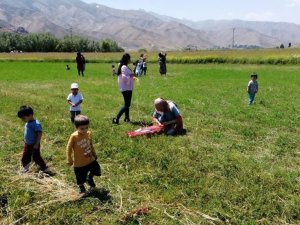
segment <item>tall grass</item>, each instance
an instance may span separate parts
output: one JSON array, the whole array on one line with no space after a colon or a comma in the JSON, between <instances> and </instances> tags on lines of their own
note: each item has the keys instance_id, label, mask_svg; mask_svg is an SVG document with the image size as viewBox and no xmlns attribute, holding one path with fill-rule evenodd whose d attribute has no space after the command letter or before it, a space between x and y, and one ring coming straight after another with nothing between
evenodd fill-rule
<instances>
[{"instance_id":1,"label":"tall grass","mask_svg":"<svg viewBox=\"0 0 300 225\"><path fill-rule=\"evenodd\" d=\"M300 48L291 48L287 49L266 49L244 50L206 50L190 52L169 52L167 57L168 63L177 64L222 64L226 63L235 64L269 64L274 65L283 64L299 64L300 60ZM18 61L41 62L60 62L71 63L75 61L75 53L0 53L0 61ZM120 53L84 53L89 63L117 63L120 59ZM157 52L145 53L149 63L157 63ZM132 60L138 59L140 53L132 52Z\"/></svg>"},{"instance_id":2,"label":"tall grass","mask_svg":"<svg viewBox=\"0 0 300 225\"><path fill-rule=\"evenodd\" d=\"M133 97L131 117L133 121L143 121L150 122L153 109L153 100L160 96L174 100L182 112L188 135L177 137L156 136L151 138L130 139L126 137L126 132L140 127L123 123L119 126L112 126L111 121L122 104L122 99L116 84L116 78L111 76L110 64L88 64L85 78L76 77L75 65L71 63L71 71L64 71L65 63L0 62L0 111L0 169L0 198L8 202L0 205L0 223L7 224L15 222L22 224L117 224L133 210L148 207L150 212L129 217L125 224L298 224L300 220L299 143L300 125L299 114L299 66L242 65L169 65L169 73L165 79L158 75L157 65L149 63L149 74L136 83ZM95 145L103 171L103 176L95 179L98 186L109 190L112 197L112 201L105 201L97 195L82 199L75 196L76 188L73 171L65 164L65 147L69 136L74 130L69 121L68 107L65 100L72 82L79 82L81 91L84 96L83 113L91 117L91 124ZM42 153L52 169L58 174L52 178L43 178L34 173L24 177L18 175L22 144L22 134L23 124L16 116L16 109L23 104L32 105L44 129ZM253 107L248 106L245 88L252 70L259 74L260 91Z\"/></svg>"}]
</instances>

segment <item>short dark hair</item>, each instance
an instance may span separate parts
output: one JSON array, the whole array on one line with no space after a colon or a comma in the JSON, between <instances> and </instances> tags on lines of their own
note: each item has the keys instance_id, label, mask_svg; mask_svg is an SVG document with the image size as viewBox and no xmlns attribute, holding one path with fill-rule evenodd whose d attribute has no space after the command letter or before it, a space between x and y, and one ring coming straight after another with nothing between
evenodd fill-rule
<instances>
[{"instance_id":1,"label":"short dark hair","mask_svg":"<svg viewBox=\"0 0 300 225\"><path fill-rule=\"evenodd\" d=\"M258 78L258 77L257 73L252 73L251 76L252 77Z\"/></svg>"},{"instance_id":2,"label":"short dark hair","mask_svg":"<svg viewBox=\"0 0 300 225\"><path fill-rule=\"evenodd\" d=\"M25 116L29 116L34 114L33 109L31 107L24 105L20 107L18 112L17 115L20 119L21 118Z\"/></svg>"},{"instance_id":3,"label":"short dark hair","mask_svg":"<svg viewBox=\"0 0 300 225\"><path fill-rule=\"evenodd\" d=\"M83 115L77 115L74 120L75 127L78 128L79 126L88 125L89 125L89 121L90 122L88 117Z\"/></svg>"}]
</instances>

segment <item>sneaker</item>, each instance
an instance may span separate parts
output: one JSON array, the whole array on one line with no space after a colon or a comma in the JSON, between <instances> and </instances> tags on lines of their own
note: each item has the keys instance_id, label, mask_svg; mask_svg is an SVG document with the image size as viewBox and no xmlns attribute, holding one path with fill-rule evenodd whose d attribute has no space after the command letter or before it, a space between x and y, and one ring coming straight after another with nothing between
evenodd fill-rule
<instances>
[{"instance_id":1,"label":"sneaker","mask_svg":"<svg viewBox=\"0 0 300 225\"><path fill-rule=\"evenodd\" d=\"M22 169L21 169L19 173L22 175L23 174L25 174L29 172L29 169L28 168L24 168Z\"/></svg>"},{"instance_id":2,"label":"sneaker","mask_svg":"<svg viewBox=\"0 0 300 225\"><path fill-rule=\"evenodd\" d=\"M84 185L79 185L79 193L82 194L86 193L86 189Z\"/></svg>"},{"instance_id":3,"label":"sneaker","mask_svg":"<svg viewBox=\"0 0 300 225\"><path fill-rule=\"evenodd\" d=\"M130 123L130 119L129 118L125 118L124 121L125 122Z\"/></svg>"},{"instance_id":4,"label":"sneaker","mask_svg":"<svg viewBox=\"0 0 300 225\"><path fill-rule=\"evenodd\" d=\"M117 118L113 118L112 123L118 125L119 125L119 122Z\"/></svg>"},{"instance_id":5,"label":"sneaker","mask_svg":"<svg viewBox=\"0 0 300 225\"><path fill-rule=\"evenodd\" d=\"M50 176L54 176L56 174L54 173L50 170L49 171L48 165L45 169L41 170L44 174L46 174Z\"/></svg>"},{"instance_id":6,"label":"sneaker","mask_svg":"<svg viewBox=\"0 0 300 225\"><path fill-rule=\"evenodd\" d=\"M96 185L94 181L93 176L88 176L87 181L88 185L93 188L97 186Z\"/></svg>"}]
</instances>

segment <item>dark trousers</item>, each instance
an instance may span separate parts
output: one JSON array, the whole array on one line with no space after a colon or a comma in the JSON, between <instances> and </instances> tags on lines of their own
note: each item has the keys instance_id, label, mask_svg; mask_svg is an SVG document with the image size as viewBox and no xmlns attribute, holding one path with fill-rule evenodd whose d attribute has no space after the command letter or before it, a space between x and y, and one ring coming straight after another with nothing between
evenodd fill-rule
<instances>
[{"instance_id":1,"label":"dark trousers","mask_svg":"<svg viewBox=\"0 0 300 225\"><path fill-rule=\"evenodd\" d=\"M42 158L40 152L40 145L38 149L34 149L33 146L35 145L29 145L25 143L24 146L22 158L21 160L23 167L25 167L31 163L32 159L42 170L46 168L46 164Z\"/></svg>"},{"instance_id":2,"label":"dark trousers","mask_svg":"<svg viewBox=\"0 0 300 225\"><path fill-rule=\"evenodd\" d=\"M77 115L81 114L81 111L70 111L70 118L72 123L74 123L74 120Z\"/></svg>"},{"instance_id":3,"label":"dark trousers","mask_svg":"<svg viewBox=\"0 0 300 225\"><path fill-rule=\"evenodd\" d=\"M120 110L117 116L117 120L119 120L121 116L125 113L125 119L130 119L129 111L130 105L131 107L132 91L126 91L122 92L122 93L124 100L124 105Z\"/></svg>"},{"instance_id":4,"label":"dark trousers","mask_svg":"<svg viewBox=\"0 0 300 225\"><path fill-rule=\"evenodd\" d=\"M91 163L85 166L81 167L74 167L75 176L76 176L77 185L82 185L86 182L88 174L90 176L101 176L101 168L98 162L96 160Z\"/></svg>"},{"instance_id":5,"label":"dark trousers","mask_svg":"<svg viewBox=\"0 0 300 225\"><path fill-rule=\"evenodd\" d=\"M143 67L143 69L142 74L143 72L145 76L147 72L147 67Z\"/></svg>"}]
</instances>

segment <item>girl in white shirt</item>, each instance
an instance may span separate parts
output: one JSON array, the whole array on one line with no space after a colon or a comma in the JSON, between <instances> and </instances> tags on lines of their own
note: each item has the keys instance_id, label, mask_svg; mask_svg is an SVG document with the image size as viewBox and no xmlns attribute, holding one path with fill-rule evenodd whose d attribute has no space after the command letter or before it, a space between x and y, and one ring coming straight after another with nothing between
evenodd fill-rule
<instances>
[{"instance_id":1,"label":"girl in white shirt","mask_svg":"<svg viewBox=\"0 0 300 225\"><path fill-rule=\"evenodd\" d=\"M119 65L117 74L118 76L118 81L119 89L123 96L124 100L124 105L120 110L116 117L112 120L113 124L115 124L119 125L119 120L121 116L125 113L125 117L124 121L126 122L130 122L130 116L129 111L131 103L132 94L134 83L134 73L129 69L128 65L131 61L131 56L127 53L125 53L122 58Z\"/></svg>"}]
</instances>

